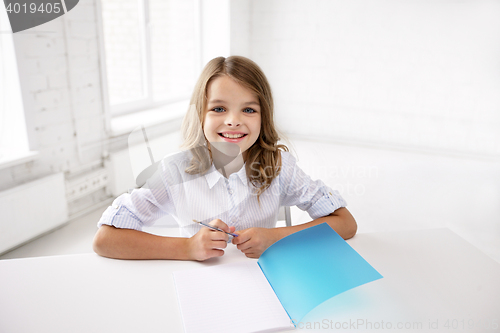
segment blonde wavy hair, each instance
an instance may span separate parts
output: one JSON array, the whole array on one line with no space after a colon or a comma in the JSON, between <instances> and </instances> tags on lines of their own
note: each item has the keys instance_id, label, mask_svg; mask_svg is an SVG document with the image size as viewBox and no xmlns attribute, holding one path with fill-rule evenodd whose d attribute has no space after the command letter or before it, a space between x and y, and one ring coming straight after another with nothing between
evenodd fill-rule
<instances>
[{"instance_id":1,"label":"blonde wavy hair","mask_svg":"<svg viewBox=\"0 0 500 333\"><path fill-rule=\"evenodd\" d=\"M287 146L277 143L280 139L274 124L274 107L271 89L267 79L258 65L250 59L240 56L232 56L228 57L218 57L211 60L204 68L195 86L190 103L190 107L186 114L182 126L184 141L182 147L191 150L193 155L190 165L185 171L190 174L203 174L210 168L213 161L209 143L204 134L203 128L205 112L207 111L207 87L211 81L218 77L225 75L254 92L258 98L261 110L261 125L259 137L255 143L247 150L245 163L246 172L249 182L255 187L257 198L269 187L273 179L277 177L281 169L281 151L288 151Z\"/></svg>"}]
</instances>

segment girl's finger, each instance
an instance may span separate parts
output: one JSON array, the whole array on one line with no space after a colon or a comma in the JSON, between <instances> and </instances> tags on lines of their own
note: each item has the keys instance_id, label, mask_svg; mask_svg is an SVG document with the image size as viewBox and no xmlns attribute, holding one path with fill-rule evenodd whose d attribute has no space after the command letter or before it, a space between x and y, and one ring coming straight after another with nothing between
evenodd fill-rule
<instances>
[{"instance_id":1,"label":"girl's finger","mask_svg":"<svg viewBox=\"0 0 500 333\"><path fill-rule=\"evenodd\" d=\"M222 232L214 230L211 230L210 237L211 240L214 241L223 241L227 242L229 238L230 237L226 234Z\"/></svg>"},{"instance_id":2,"label":"girl's finger","mask_svg":"<svg viewBox=\"0 0 500 333\"><path fill-rule=\"evenodd\" d=\"M237 247L240 251L244 252L247 251L252 248L251 244L248 244L248 242L245 242L245 243L237 245Z\"/></svg>"},{"instance_id":3,"label":"girl's finger","mask_svg":"<svg viewBox=\"0 0 500 333\"><path fill-rule=\"evenodd\" d=\"M213 249L208 252L208 258L206 259L213 257L219 257L224 255L224 251L219 249Z\"/></svg>"},{"instance_id":4,"label":"girl's finger","mask_svg":"<svg viewBox=\"0 0 500 333\"><path fill-rule=\"evenodd\" d=\"M227 241L213 241L210 243L210 247L213 249L223 249L227 247Z\"/></svg>"},{"instance_id":5,"label":"girl's finger","mask_svg":"<svg viewBox=\"0 0 500 333\"><path fill-rule=\"evenodd\" d=\"M251 235L250 234L246 232L241 232L243 233L238 233L238 237L233 238L233 244L242 244L250 240L251 239Z\"/></svg>"}]
</instances>

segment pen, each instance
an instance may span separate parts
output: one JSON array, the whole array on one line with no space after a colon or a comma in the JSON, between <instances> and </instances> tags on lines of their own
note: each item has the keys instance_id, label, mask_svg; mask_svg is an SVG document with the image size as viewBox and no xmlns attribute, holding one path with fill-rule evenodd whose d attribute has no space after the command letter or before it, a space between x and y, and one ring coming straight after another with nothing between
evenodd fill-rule
<instances>
[{"instance_id":1,"label":"pen","mask_svg":"<svg viewBox=\"0 0 500 333\"><path fill-rule=\"evenodd\" d=\"M213 230L223 232L234 237L238 237L238 235L236 234L226 232L223 230L217 227L213 226L210 225L193 219L193 223L194 222L198 223Z\"/></svg>"}]
</instances>

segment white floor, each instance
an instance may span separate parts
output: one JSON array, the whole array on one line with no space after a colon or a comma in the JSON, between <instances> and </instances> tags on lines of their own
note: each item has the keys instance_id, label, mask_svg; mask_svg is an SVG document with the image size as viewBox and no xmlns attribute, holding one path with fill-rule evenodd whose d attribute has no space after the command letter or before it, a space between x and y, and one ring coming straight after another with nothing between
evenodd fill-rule
<instances>
[{"instance_id":1,"label":"white floor","mask_svg":"<svg viewBox=\"0 0 500 333\"><path fill-rule=\"evenodd\" d=\"M348 202L348 207L357 220L359 233L393 230L410 230L445 227L451 229L500 263L500 161L493 160L396 151L327 143L320 143L301 140L294 142L292 149L295 155L299 157L299 165L314 178L319 178L333 188L338 190ZM83 253L92 252L91 242L96 230L96 224L105 207L101 208L25 245L1 256L0 259L5 259ZM292 223L306 222L309 218L307 214L297 209L292 209ZM177 233L175 229L163 227L149 230L153 232L168 235Z\"/></svg>"}]
</instances>

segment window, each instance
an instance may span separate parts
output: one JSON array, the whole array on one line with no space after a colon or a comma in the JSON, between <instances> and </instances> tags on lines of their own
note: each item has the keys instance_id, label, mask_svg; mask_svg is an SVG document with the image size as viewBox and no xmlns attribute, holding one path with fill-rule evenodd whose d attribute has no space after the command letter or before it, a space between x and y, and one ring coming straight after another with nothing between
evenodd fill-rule
<instances>
[{"instance_id":1,"label":"window","mask_svg":"<svg viewBox=\"0 0 500 333\"><path fill-rule=\"evenodd\" d=\"M18 74L11 29L4 6L0 6L0 88L0 166L5 167L11 165L13 161L24 159L26 156L34 154L29 152L28 140L26 128Z\"/></svg>"},{"instance_id":2,"label":"window","mask_svg":"<svg viewBox=\"0 0 500 333\"><path fill-rule=\"evenodd\" d=\"M108 101L113 115L128 113L155 107L189 98L199 69L199 37L198 0L101 0L101 5Z\"/></svg>"}]
</instances>

